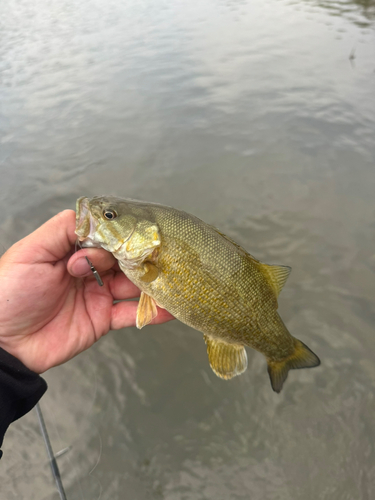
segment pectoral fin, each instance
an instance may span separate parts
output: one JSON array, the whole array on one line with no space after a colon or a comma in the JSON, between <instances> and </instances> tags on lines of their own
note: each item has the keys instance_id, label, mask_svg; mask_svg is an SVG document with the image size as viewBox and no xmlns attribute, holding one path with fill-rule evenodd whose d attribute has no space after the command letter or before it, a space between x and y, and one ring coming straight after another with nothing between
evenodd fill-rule
<instances>
[{"instance_id":1,"label":"pectoral fin","mask_svg":"<svg viewBox=\"0 0 375 500\"><path fill-rule=\"evenodd\" d=\"M207 346L207 351L210 365L215 374L221 378L226 379L230 379L244 372L247 367L247 355L244 346L237 344L231 344L224 342L215 340L205 334L204 338Z\"/></svg>"},{"instance_id":2,"label":"pectoral fin","mask_svg":"<svg viewBox=\"0 0 375 500\"><path fill-rule=\"evenodd\" d=\"M155 301L148 295L142 292L140 298L137 310L136 325L138 329L140 329L148 324L156 317L158 313Z\"/></svg>"},{"instance_id":3,"label":"pectoral fin","mask_svg":"<svg viewBox=\"0 0 375 500\"><path fill-rule=\"evenodd\" d=\"M142 282L149 283L153 281L158 277L159 273L158 268L153 264L149 262L145 263L143 267L144 267L145 274L140 278Z\"/></svg>"}]
</instances>

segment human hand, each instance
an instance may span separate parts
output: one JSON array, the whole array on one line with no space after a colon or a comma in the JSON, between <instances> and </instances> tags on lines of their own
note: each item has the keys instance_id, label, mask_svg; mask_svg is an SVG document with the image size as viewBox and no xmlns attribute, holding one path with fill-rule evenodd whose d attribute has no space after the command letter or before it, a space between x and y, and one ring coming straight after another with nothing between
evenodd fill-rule
<instances>
[{"instance_id":1,"label":"human hand","mask_svg":"<svg viewBox=\"0 0 375 500\"><path fill-rule=\"evenodd\" d=\"M72 248L76 240L75 229L75 211L65 210L54 217L28 236L11 247L0 259L0 347L16 357L30 369L40 374L48 369L67 361L92 345L109 331L135 325L137 305L136 301L119 302L114 304L114 300L121 300L139 297L140 291L120 270L116 260L109 252L94 248L86 248L74 253ZM158 315L151 323L163 323L174 318L165 310L158 307ZM88 257L100 274L104 284L101 288L95 279L84 256Z\"/></svg>"}]
</instances>

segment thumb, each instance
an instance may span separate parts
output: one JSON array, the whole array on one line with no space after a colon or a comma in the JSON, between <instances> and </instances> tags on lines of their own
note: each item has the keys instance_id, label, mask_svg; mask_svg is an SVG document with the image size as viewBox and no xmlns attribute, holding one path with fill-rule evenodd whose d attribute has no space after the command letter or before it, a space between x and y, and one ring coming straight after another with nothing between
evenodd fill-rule
<instances>
[{"instance_id":1,"label":"thumb","mask_svg":"<svg viewBox=\"0 0 375 500\"><path fill-rule=\"evenodd\" d=\"M112 254L105 250L97 248L88 248L80 250L71 256L67 264L68 273L75 277L82 277L91 275L92 273L91 269L86 259L86 255L98 272L104 272L112 268L117 261Z\"/></svg>"},{"instance_id":2,"label":"thumb","mask_svg":"<svg viewBox=\"0 0 375 500\"><path fill-rule=\"evenodd\" d=\"M50 219L33 232L13 245L11 255L14 262L29 264L55 262L64 258L69 251L76 240L75 229L75 212L72 210L64 210Z\"/></svg>"}]
</instances>

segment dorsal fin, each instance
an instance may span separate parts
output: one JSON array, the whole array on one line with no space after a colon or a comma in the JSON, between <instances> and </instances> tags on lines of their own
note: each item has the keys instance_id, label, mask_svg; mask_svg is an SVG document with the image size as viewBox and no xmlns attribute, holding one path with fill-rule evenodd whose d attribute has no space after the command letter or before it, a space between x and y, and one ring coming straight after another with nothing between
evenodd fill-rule
<instances>
[{"instance_id":1,"label":"dorsal fin","mask_svg":"<svg viewBox=\"0 0 375 500\"><path fill-rule=\"evenodd\" d=\"M215 231L228 241L235 245L239 251L256 265L265 277L271 286L274 291L277 298L283 287L291 271L291 267L287 266L277 265L270 265L262 263L250 254L231 238L221 232L215 227L211 226Z\"/></svg>"},{"instance_id":2,"label":"dorsal fin","mask_svg":"<svg viewBox=\"0 0 375 500\"><path fill-rule=\"evenodd\" d=\"M217 229L216 227L211 225L211 228L215 230L218 234L231 243L242 253L245 255L250 255L247 251L231 238ZM257 260L251 256L255 261Z\"/></svg>"},{"instance_id":3,"label":"dorsal fin","mask_svg":"<svg viewBox=\"0 0 375 500\"><path fill-rule=\"evenodd\" d=\"M263 274L272 288L275 292L277 298L283 287L291 271L291 267L287 266L273 265L269 265L259 262L258 261L258 266L260 270Z\"/></svg>"}]
</instances>

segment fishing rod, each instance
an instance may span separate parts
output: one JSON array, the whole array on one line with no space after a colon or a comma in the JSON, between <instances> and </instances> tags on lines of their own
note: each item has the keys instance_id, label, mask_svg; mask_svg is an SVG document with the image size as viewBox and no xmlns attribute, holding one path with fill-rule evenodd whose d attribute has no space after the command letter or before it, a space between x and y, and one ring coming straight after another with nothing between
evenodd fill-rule
<instances>
[{"instance_id":1,"label":"fishing rod","mask_svg":"<svg viewBox=\"0 0 375 500\"><path fill-rule=\"evenodd\" d=\"M52 447L50 441L46 426L40 405L37 402L36 406L36 410L38 418L41 431L44 441L50 463L51 468L61 500L67 500L64 488L62 482L60 473Z\"/></svg>"},{"instance_id":2,"label":"fishing rod","mask_svg":"<svg viewBox=\"0 0 375 500\"><path fill-rule=\"evenodd\" d=\"M56 459L56 456L53 452L48 433L41 408L38 402L36 405L36 410L38 418L41 431L44 441L50 463L51 468L52 472L61 500L67 500L60 473ZM99 274L86 255L86 259L94 276L98 282L99 286L103 286L103 283L101 279Z\"/></svg>"}]
</instances>

